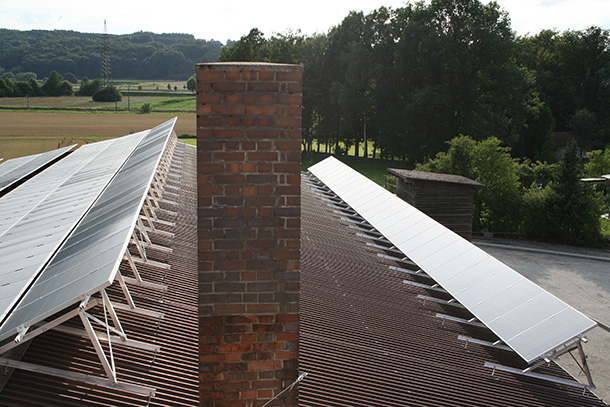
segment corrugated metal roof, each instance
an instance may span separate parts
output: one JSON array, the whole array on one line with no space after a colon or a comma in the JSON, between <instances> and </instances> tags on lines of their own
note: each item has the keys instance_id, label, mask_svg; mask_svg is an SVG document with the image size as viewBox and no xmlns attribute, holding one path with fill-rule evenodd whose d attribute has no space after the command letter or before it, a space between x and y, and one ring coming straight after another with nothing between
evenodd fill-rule
<instances>
[{"instance_id":1,"label":"corrugated metal roof","mask_svg":"<svg viewBox=\"0 0 610 407\"><path fill-rule=\"evenodd\" d=\"M467 310L420 299L417 295L431 295L425 288L401 283L406 279L429 284L427 280L390 268L394 266L411 267L378 255L386 252L366 244L371 241L358 235L363 233L341 218L320 194L303 181L302 200L302 221L300 370L309 374L300 384L299 398L301 406L526 406L605 406L591 392L542 380L495 371L484 366L485 361L523 368L528 366L517 354L509 350L494 349L458 340L459 335L490 341L498 339L486 327L468 326L436 317L439 313L468 318ZM554 363L542 370L545 374L566 379L572 378Z\"/></svg>"}]
</instances>

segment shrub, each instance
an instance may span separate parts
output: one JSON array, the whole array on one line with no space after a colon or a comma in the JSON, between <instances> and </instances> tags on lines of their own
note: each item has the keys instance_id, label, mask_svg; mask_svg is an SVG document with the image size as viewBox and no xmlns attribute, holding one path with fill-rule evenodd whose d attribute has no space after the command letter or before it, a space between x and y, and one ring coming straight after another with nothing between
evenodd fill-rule
<instances>
[{"instance_id":1,"label":"shrub","mask_svg":"<svg viewBox=\"0 0 610 407\"><path fill-rule=\"evenodd\" d=\"M100 102L113 102L122 100L122 95L118 89L113 85L109 85L101 89L94 94L93 93L92 100Z\"/></svg>"},{"instance_id":2,"label":"shrub","mask_svg":"<svg viewBox=\"0 0 610 407\"><path fill-rule=\"evenodd\" d=\"M152 111L152 105L149 103L143 103L145 104L141 105L139 109L139 113L146 114L151 113Z\"/></svg>"},{"instance_id":3,"label":"shrub","mask_svg":"<svg viewBox=\"0 0 610 407\"><path fill-rule=\"evenodd\" d=\"M102 82L100 78L89 81L84 79L81 81L79 89L77 93L80 96L93 96L97 92L102 89Z\"/></svg>"},{"instance_id":4,"label":"shrub","mask_svg":"<svg viewBox=\"0 0 610 407\"><path fill-rule=\"evenodd\" d=\"M582 164L576 142L571 142L568 146L561 161L555 170L554 181L544 188L531 187L524 195L525 206L524 217L522 228L528 237L567 244L594 246L599 245L602 241L600 225L600 219L604 206L604 193L595 192L591 186L584 185L580 180L582 172Z\"/></svg>"}]
</instances>

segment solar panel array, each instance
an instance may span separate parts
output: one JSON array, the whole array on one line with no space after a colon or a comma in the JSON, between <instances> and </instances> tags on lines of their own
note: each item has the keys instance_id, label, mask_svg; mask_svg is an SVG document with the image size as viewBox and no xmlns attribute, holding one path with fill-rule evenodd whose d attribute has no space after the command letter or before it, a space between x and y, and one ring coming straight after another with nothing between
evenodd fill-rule
<instances>
[{"instance_id":1,"label":"solar panel array","mask_svg":"<svg viewBox=\"0 0 610 407\"><path fill-rule=\"evenodd\" d=\"M0 193L4 190L27 176L40 169L51 162L72 150L77 145L73 145L62 148L39 154L16 158L0 163Z\"/></svg>"},{"instance_id":2,"label":"solar panel array","mask_svg":"<svg viewBox=\"0 0 610 407\"><path fill-rule=\"evenodd\" d=\"M53 218L61 226L63 216L75 205L80 206L79 198L84 194L88 195L85 213L80 214L62 239L55 238L54 243L62 244L47 261L35 263L44 267L33 283L20 292L17 304L9 310L3 309L6 316L0 327L0 340L17 333L20 326L28 326L80 301L84 296L95 293L112 283L127 246L156 169L177 119L173 119L149 131L116 139L70 176L38 205L47 211L46 217ZM24 224L20 221L12 228L32 226L43 221L46 216L33 210L28 215L35 214L34 218ZM13 268L28 263L28 259L21 257ZM5 241L8 246L15 244L14 235ZM34 246L30 240L29 251ZM33 228L30 233L38 236ZM38 237L44 241L47 235Z\"/></svg>"},{"instance_id":3,"label":"solar panel array","mask_svg":"<svg viewBox=\"0 0 610 407\"><path fill-rule=\"evenodd\" d=\"M308 169L314 175L411 260L415 263L526 361L530 363L575 339L580 335L596 326L595 322L477 247L370 180L333 157L324 160Z\"/></svg>"},{"instance_id":4,"label":"solar panel array","mask_svg":"<svg viewBox=\"0 0 610 407\"><path fill-rule=\"evenodd\" d=\"M0 270L0 317L0 324L36 278L51 257L103 191L133 150L140 142L145 133L141 133L126 137L83 146L72 154L1 198L0 203Z\"/></svg>"}]
</instances>

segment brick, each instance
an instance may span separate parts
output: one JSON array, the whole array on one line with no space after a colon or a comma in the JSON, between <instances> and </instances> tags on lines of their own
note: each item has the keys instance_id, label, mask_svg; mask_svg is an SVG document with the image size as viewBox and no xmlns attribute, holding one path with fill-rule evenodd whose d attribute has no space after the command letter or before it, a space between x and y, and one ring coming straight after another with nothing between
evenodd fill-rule
<instances>
[{"instance_id":1,"label":"brick","mask_svg":"<svg viewBox=\"0 0 610 407\"><path fill-rule=\"evenodd\" d=\"M242 102L246 105L251 105L258 103L258 98L259 96L255 94L243 94L242 97Z\"/></svg>"},{"instance_id":2,"label":"brick","mask_svg":"<svg viewBox=\"0 0 610 407\"><path fill-rule=\"evenodd\" d=\"M237 128L241 126L241 119L240 117L228 116L224 116L225 120L225 127L228 128Z\"/></svg>"},{"instance_id":3,"label":"brick","mask_svg":"<svg viewBox=\"0 0 610 407\"><path fill-rule=\"evenodd\" d=\"M279 323L292 322L299 322L299 314L283 314L277 316L277 320Z\"/></svg>"},{"instance_id":4,"label":"brick","mask_svg":"<svg viewBox=\"0 0 610 407\"><path fill-rule=\"evenodd\" d=\"M273 119L269 117L258 117L257 122L256 122L258 127L261 128L269 128L273 127Z\"/></svg>"},{"instance_id":5,"label":"brick","mask_svg":"<svg viewBox=\"0 0 610 407\"><path fill-rule=\"evenodd\" d=\"M242 163L241 170L244 173L249 173L256 172L257 170L257 164L255 163Z\"/></svg>"},{"instance_id":6,"label":"brick","mask_svg":"<svg viewBox=\"0 0 610 407\"><path fill-rule=\"evenodd\" d=\"M258 313L269 313L273 314L278 312L278 305L276 304L247 304L247 312Z\"/></svg>"},{"instance_id":7,"label":"brick","mask_svg":"<svg viewBox=\"0 0 610 407\"><path fill-rule=\"evenodd\" d=\"M226 116L240 116L244 115L246 111L246 107L242 105L217 105L213 106L213 115Z\"/></svg>"},{"instance_id":8,"label":"brick","mask_svg":"<svg viewBox=\"0 0 610 407\"><path fill-rule=\"evenodd\" d=\"M219 93L202 93L198 95L197 96L197 103L202 104L218 104L222 102L223 98L223 94Z\"/></svg>"},{"instance_id":9,"label":"brick","mask_svg":"<svg viewBox=\"0 0 610 407\"><path fill-rule=\"evenodd\" d=\"M277 139L279 134L277 130L273 129L251 129L246 131L246 136L247 138L256 139Z\"/></svg>"},{"instance_id":10,"label":"brick","mask_svg":"<svg viewBox=\"0 0 610 407\"><path fill-rule=\"evenodd\" d=\"M203 363L220 363L225 361L225 359L224 355L220 354L221 355L208 354L204 354L199 356L199 361Z\"/></svg>"},{"instance_id":11,"label":"brick","mask_svg":"<svg viewBox=\"0 0 610 407\"><path fill-rule=\"evenodd\" d=\"M240 104L241 102L241 96L238 94L228 94L224 95L224 102L228 104Z\"/></svg>"},{"instance_id":12,"label":"brick","mask_svg":"<svg viewBox=\"0 0 610 407\"><path fill-rule=\"evenodd\" d=\"M253 152L247 152L246 156L246 160L251 161L249 162L256 161L277 161L279 156L277 152L259 152L255 151Z\"/></svg>"},{"instance_id":13,"label":"brick","mask_svg":"<svg viewBox=\"0 0 610 407\"><path fill-rule=\"evenodd\" d=\"M277 351L279 352L275 352L275 358L278 359L294 359L298 358L298 352L296 351Z\"/></svg>"},{"instance_id":14,"label":"brick","mask_svg":"<svg viewBox=\"0 0 610 407\"><path fill-rule=\"evenodd\" d=\"M197 73L197 79L200 81L222 81L224 78L224 72L220 71L208 71L198 70Z\"/></svg>"},{"instance_id":15,"label":"brick","mask_svg":"<svg viewBox=\"0 0 610 407\"><path fill-rule=\"evenodd\" d=\"M301 93L302 91L302 83L292 82L290 82L286 84L286 89L285 87L286 92L291 93Z\"/></svg>"},{"instance_id":16,"label":"brick","mask_svg":"<svg viewBox=\"0 0 610 407\"><path fill-rule=\"evenodd\" d=\"M257 187L255 186L249 186L247 185L242 187L242 195L245 196L253 196L257 194Z\"/></svg>"},{"instance_id":17,"label":"brick","mask_svg":"<svg viewBox=\"0 0 610 407\"><path fill-rule=\"evenodd\" d=\"M197 93L200 94L211 92L212 92L213 88L212 87L212 83L210 82L204 82L198 81L197 84Z\"/></svg>"},{"instance_id":18,"label":"brick","mask_svg":"<svg viewBox=\"0 0 610 407\"><path fill-rule=\"evenodd\" d=\"M283 128L300 128L301 126L301 119L299 118L293 118L285 117L287 118L280 117L278 117L274 119L274 123L276 127Z\"/></svg>"},{"instance_id":19,"label":"brick","mask_svg":"<svg viewBox=\"0 0 610 407\"><path fill-rule=\"evenodd\" d=\"M198 116L197 119L197 126L200 127L222 127L224 123L223 118L221 117L202 116Z\"/></svg>"},{"instance_id":20,"label":"brick","mask_svg":"<svg viewBox=\"0 0 610 407\"><path fill-rule=\"evenodd\" d=\"M288 94L284 93L282 94L278 94L277 99L277 103L284 105L293 106L301 106L302 102L302 96L299 94Z\"/></svg>"},{"instance_id":21,"label":"brick","mask_svg":"<svg viewBox=\"0 0 610 407\"><path fill-rule=\"evenodd\" d=\"M199 115L203 115L207 116L211 115L213 110L213 106L208 104L204 104L200 105L197 105L197 114Z\"/></svg>"},{"instance_id":22,"label":"brick","mask_svg":"<svg viewBox=\"0 0 610 407\"><path fill-rule=\"evenodd\" d=\"M219 174L214 176L214 179L216 183L221 184L241 184L245 181L245 176L240 174Z\"/></svg>"},{"instance_id":23,"label":"brick","mask_svg":"<svg viewBox=\"0 0 610 407\"><path fill-rule=\"evenodd\" d=\"M248 365L249 369L254 371L259 370L272 370L281 367L281 365L279 361L251 361Z\"/></svg>"},{"instance_id":24,"label":"brick","mask_svg":"<svg viewBox=\"0 0 610 407\"><path fill-rule=\"evenodd\" d=\"M220 314L226 315L235 314L242 314L246 312L246 305L244 304L215 304L215 313Z\"/></svg>"},{"instance_id":25,"label":"brick","mask_svg":"<svg viewBox=\"0 0 610 407\"><path fill-rule=\"evenodd\" d=\"M258 71L258 75L257 79L260 81L264 81L267 82L271 81L275 81L275 72L269 71L260 71L259 73Z\"/></svg>"},{"instance_id":26,"label":"brick","mask_svg":"<svg viewBox=\"0 0 610 407\"><path fill-rule=\"evenodd\" d=\"M223 140L230 139L240 139L244 137L244 134L243 130L239 129L227 128L224 128L220 129L215 129L213 130L214 138Z\"/></svg>"},{"instance_id":27,"label":"brick","mask_svg":"<svg viewBox=\"0 0 610 407\"><path fill-rule=\"evenodd\" d=\"M252 106L247 106L246 111L247 116L273 116L277 114L279 110L278 106L267 105L263 106L259 105L250 105Z\"/></svg>"},{"instance_id":28,"label":"brick","mask_svg":"<svg viewBox=\"0 0 610 407\"><path fill-rule=\"evenodd\" d=\"M239 81L241 78L241 72L236 70L232 71L231 71L228 70L224 72L225 76L225 79L228 81Z\"/></svg>"},{"instance_id":29,"label":"brick","mask_svg":"<svg viewBox=\"0 0 610 407\"><path fill-rule=\"evenodd\" d=\"M257 126L257 119L253 117L244 117L240 119L240 122L241 126L248 128L253 128Z\"/></svg>"},{"instance_id":30,"label":"brick","mask_svg":"<svg viewBox=\"0 0 610 407\"><path fill-rule=\"evenodd\" d=\"M280 84L276 82L247 82L247 92L258 92L275 93L279 92L280 88Z\"/></svg>"},{"instance_id":31,"label":"brick","mask_svg":"<svg viewBox=\"0 0 610 407\"><path fill-rule=\"evenodd\" d=\"M242 162L245 158L245 154L244 152L234 151L220 151L222 152L218 152L214 153L214 159L217 161ZM222 169L217 172L223 171ZM220 166L222 167L221 163Z\"/></svg>"},{"instance_id":32,"label":"brick","mask_svg":"<svg viewBox=\"0 0 610 407\"><path fill-rule=\"evenodd\" d=\"M284 72L277 72L276 80L280 81L284 81L301 82L303 74L302 71L286 71Z\"/></svg>"},{"instance_id":33,"label":"brick","mask_svg":"<svg viewBox=\"0 0 610 407\"><path fill-rule=\"evenodd\" d=\"M216 82L212 84L212 88L214 92L236 93L240 92L244 92L246 89L246 82Z\"/></svg>"},{"instance_id":34,"label":"brick","mask_svg":"<svg viewBox=\"0 0 610 407\"><path fill-rule=\"evenodd\" d=\"M227 173L240 173L241 171L241 164L239 163L228 163L225 165L225 169ZM234 192L230 192L226 190L225 191L226 193L231 195L239 193L238 191Z\"/></svg>"}]
</instances>

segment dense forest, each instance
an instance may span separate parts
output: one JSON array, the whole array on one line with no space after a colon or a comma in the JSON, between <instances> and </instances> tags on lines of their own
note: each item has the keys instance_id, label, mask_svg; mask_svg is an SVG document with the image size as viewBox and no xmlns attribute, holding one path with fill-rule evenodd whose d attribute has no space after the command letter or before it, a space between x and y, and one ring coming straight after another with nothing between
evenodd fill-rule
<instances>
[{"instance_id":1,"label":"dense forest","mask_svg":"<svg viewBox=\"0 0 610 407\"><path fill-rule=\"evenodd\" d=\"M92 34L58 30L52 31L35 30L27 31L0 29L0 74L7 72L17 73L30 72L35 73L39 79L47 77L51 71L56 71L64 76L75 75L78 79L99 77L101 68L102 34ZM216 61L223 44L219 42L196 39L191 34L156 34L148 32L138 32L128 35L109 35L111 69L113 78L118 79L134 78L141 79L166 79L185 80L193 74L195 63Z\"/></svg>"}]
</instances>

